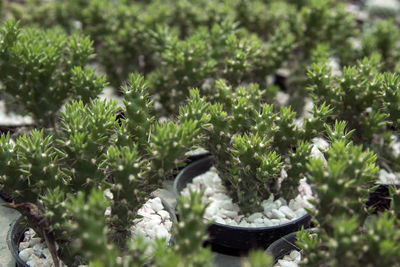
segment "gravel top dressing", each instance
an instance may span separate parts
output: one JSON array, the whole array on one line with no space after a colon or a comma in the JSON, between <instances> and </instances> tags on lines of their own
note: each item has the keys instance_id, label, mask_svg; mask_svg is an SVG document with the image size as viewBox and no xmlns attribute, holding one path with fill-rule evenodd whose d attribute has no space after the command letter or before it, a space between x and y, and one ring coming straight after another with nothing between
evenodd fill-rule
<instances>
[{"instance_id":1,"label":"gravel top dressing","mask_svg":"<svg viewBox=\"0 0 400 267\"><path fill-rule=\"evenodd\" d=\"M254 213L247 217L241 215L239 207L229 196L226 189L218 175L217 171L213 166L210 170L194 178L181 193L188 198L190 189L199 191L204 188L205 192L203 198L204 201L209 201L210 203L205 213L205 219L214 220L215 222L232 226L253 227L265 227L283 224L301 217L307 213L305 208L312 208L312 205L307 201L313 198L310 186L306 183L305 179L301 180L299 188L299 195L294 199L289 200L289 202L282 198L276 199L272 195L267 199L263 200L261 204L263 211Z\"/></svg>"},{"instance_id":2,"label":"gravel top dressing","mask_svg":"<svg viewBox=\"0 0 400 267\"><path fill-rule=\"evenodd\" d=\"M164 238L168 241L171 237L171 233L170 233L173 223L172 219L168 211L165 210L160 198L156 197L148 200L138 211L138 215L142 217L134 220L135 224L131 229L132 238L138 235L142 235L146 240L153 240L156 238ZM23 241L19 245L19 257L31 267L50 267L54 266L50 252L45 243L41 238L37 237L35 232L32 228L25 232ZM65 264L61 263L60 266L66 266ZM105 216L109 215L107 210ZM152 251L148 251L149 255Z\"/></svg>"}]
</instances>

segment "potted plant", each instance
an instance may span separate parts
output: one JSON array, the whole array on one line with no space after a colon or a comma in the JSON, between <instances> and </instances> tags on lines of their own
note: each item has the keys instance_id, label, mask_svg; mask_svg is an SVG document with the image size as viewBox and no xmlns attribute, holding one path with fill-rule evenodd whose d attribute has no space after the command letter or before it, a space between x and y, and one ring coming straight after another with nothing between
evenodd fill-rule
<instances>
[{"instance_id":1,"label":"potted plant","mask_svg":"<svg viewBox=\"0 0 400 267\"><path fill-rule=\"evenodd\" d=\"M327 164L317 159L311 159L308 168L310 172L310 180L316 185L317 199L314 203L316 209L313 215L316 220L317 227L313 236L304 231L298 232L296 245L302 250L301 266L355 266L365 264L378 267L382 264L396 266L399 261L399 255L398 212L398 192L392 189L392 207L390 211L386 211L377 216L368 216L365 203L368 199L368 192L375 180L378 168L375 162L377 158L373 151L363 150L362 146L355 145L346 138L338 138L326 154Z\"/></svg>"},{"instance_id":2,"label":"potted plant","mask_svg":"<svg viewBox=\"0 0 400 267\"><path fill-rule=\"evenodd\" d=\"M310 217L301 207L308 206L298 191L299 184L307 188L306 181L299 182L306 177L306 163L311 154L311 140L324 130L324 122L331 111L325 104L313 109L312 117L304 119L304 126L296 126L295 121L295 113L288 107L283 107L276 113L272 105L262 104L263 91L256 85L250 85L249 88L239 87L234 91L222 81L219 81L214 105L197 96L197 106L202 106L207 112L196 113L189 110L181 110L179 118L198 120L208 118L207 123L203 124L205 138L202 146L211 152L212 156L191 164L178 175L174 184L176 194L182 194L185 188L205 189L205 196L213 200L206 212L207 218L217 220L210 228L210 242L216 245L237 250L247 251L254 247L264 247L284 235L309 225ZM310 189L304 189L305 199L312 197ZM287 206L297 208L297 214ZM216 170L208 171L213 164ZM198 95L197 91L191 91L192 95Z\"/></svg>"},{"instance_id":3,"label":"potted plant","mask_svg":"<svg viewBox=\"0 0 400 267\"><path fill-rule=\"evenodd\" d=\"M7 105L14 101L17 105L18 109L31 116L35 124L40 127L54 127L59 110L67 99L80 99L87 104L91 98L95 98L107 84L105 77L96 75L94 69L85 66L94 56L93 42L88 37L76 35L69 37L60 29L43 30L36 27L20 27L18 22L10 19L2 23L0 37L1 42L0 49L1 91L8 95Z\"/></svg>"},{"instance_id":4,"label":"potted plant","mask_svg":"<svg viewBox=\"0 0 400 267\"><path fill-rule=\"evenodd\" d=\"M398 108L400 104L400 79L397 73L383 73L379 72L381 65L379 58L374 57L358 62L356 66L343 68L341 75L335 77L325 63L315 64L309 72L311 98L316 105L323 103L330 105L335 111L331 114L330 123L336 120L344 120L348 122L349 128L355 130L352 139L356 144L361 144L376 152L378 165L382 168L379 174L377 190L371 194L370 200L367 205L379 211L389 208L388 198L389 194L388 185L400 185L400 144L398 136L400 115Z\"/></svg>"},{"instance_id":5,"label":"potted plant","mask_svg":"<svg viewBox=\"0 0 400 267\"><path fill-rule=\"evenodd\" d=\"M171 121L160 123L154 121L150 115L152 103L149 98L143 77L139 75L132 75L130 85L125 86L124 113L126 117L118 123L116 119L116 103L97 100L92 100L89 105L84 105L82 101L73 101L66 104L60 123L56 125L57 133L45 135L43 130L35 130L16 139L15 144L11 142L9 134L1 136L0 154L2 165L0 184L2 189L13 197L14 201L9 207L16 208L26 215L30 226L40 235L46 237L47 233L54 237L53 241L60 245L59 256L68 264L82 261L80 237L84 231L75 227L88 221L82 214L85 204L93 206L93 221L106 221L108 226L108 240L122 250L126 248L138 210L147 199L150 193L157 189L184 157L185 153L198 133L197 122L190 120L177 122ZM109 203L109 219L98 219L100 215L104 217L104 203ZM110 200L101 200L104 190L109 190ZM96 201L103 204L98 208Z\"/></svg>"}]
</instances>

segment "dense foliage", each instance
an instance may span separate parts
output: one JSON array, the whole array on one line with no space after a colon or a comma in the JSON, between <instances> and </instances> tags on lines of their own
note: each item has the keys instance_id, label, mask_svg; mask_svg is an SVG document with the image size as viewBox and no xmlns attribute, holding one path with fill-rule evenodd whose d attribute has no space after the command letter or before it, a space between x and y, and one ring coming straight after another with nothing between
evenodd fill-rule
<instances>
[{"instance_id":1,"label":"dense foliage","mask_svg":"<svg viewBox=\"0 0 400 267\"><path fill-rule=\"evenodd\" d=\"M314 235L302 231L298 236L304 266L398 266L400 262L399 233L399 193L394 187L390 188L391 210L367 219L374 210L366 210L365 205L381 171L400 176L400 63L400 32L395 10L360 1L310 0L167 0L133 1L124 0L58 1L35 0L11 1L0 0L0 96L8 111L31 115L36 125L24 132L2 133L0 139L0 189L14 198L10 207L18 208L27 218L31 226L43 236L51 235L60 246L57 256L69 265L88 264L95 266L207 266L212 264L211 249L202 247L209 224L202 219L206 205L200 201L202 194L192 193L189 199L179 199L177 209L182 216L174 229L174 243L158 239L154 248L140 236L132 241L130 229L139 209L153 191L185 164L185 153L193 147L205 147L214 157L215 166L232 197L245 214L258 211L262 200L272 195L289 199L296 197L300 179L306 178L315 192L314 209L309 211L318 227ZM244 266L270 266L272 261L268 255L259 251L250 253ZM100 100L99 96L110 85L119 102ZM312 158L316 138L325 139L328 147L317 151L321 156ZM43 219L39 225L27 207L37 207ZM354 12L348 2L353 2L360 12ZM113 198L104 197L109 191ZM110 209L110 216L103 216Z\"/></svg>"}]
</instances>

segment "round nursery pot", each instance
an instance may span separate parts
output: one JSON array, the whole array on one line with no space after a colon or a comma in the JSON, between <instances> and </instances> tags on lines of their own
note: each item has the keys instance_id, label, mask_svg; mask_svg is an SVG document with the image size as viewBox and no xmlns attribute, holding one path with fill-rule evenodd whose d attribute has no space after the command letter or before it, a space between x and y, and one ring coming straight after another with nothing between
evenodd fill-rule
<instances>
[{"instance_id":1,"label":"round nursery pot","mask_svg":"<svg viewBox=\"0 0 400 267\"><path fill-rule=\"evenodd\" d=\"M371 192L369 196L369 198L366 204L367 208L373 208L375 213L380 212L382 212L389 209L391 201L390 197L389 188L390 185L386 184L380 184L375 191ZM399 184L395 185L392 185L398 189L400 188Z\"/></svg>"},{"instance_id":2,"label":"round nursery pot","mask_svg":"<svg viewBox=\"0 0 400 267\"><path fill-rule=\"evenodd\" d=\"M19 256L19 245L24 239L24 234L28 229L28 228L23 222L23 217L21 216L19 217L13 221L8 232L6 241L8 245L10 251L12 255L15 260L18 267L29 267Z\"/></svg>"},{"instance_id":3,"label":"round nursery pot","mask_svg":"<svg viewBox=\"0 0 400 267\"><path fill-rule=\"evenodd\" d=\"M307 214L297 219L281 225L265 227L253 227L231 226L219 223L214 223L208 228L209 236L209 241L214 251L222 252L226 254L237 255L246 254L250 249L259 248L265 249L273 242L281 237L293 232L298 231L303 225L305 229L310 226L311 220L311 216ZM190 164L179 173L174 182L174 193L177 195L197 176L208 171L213 166L213 160L212 156L208 156Z\"/></svg>"},{"instance_id":4,"label":"round nursery pot","mask_svg":"<svg viewBox=\"0 0 400 267\"><path fill-rule=\"evenodd\" d=\"M266 252L274 257L274 261L276 262L280 259L281 259L286 255L290 254L290 252L294 250L301 251L301 250L296 244L297 239L296 236L298 232L295 232L288 234L273 242L266 250ZM315 228L311 228L313 229L308 229L306 230L310 233L314 233L315 232Z\"/></svg>"},{"instance_id":5,"label":"round nursery pot","mask_svg":"<svg viewBox=\"0 0 400 267\"><path fill-rule=\"evenodd\" d=\"M275 262L282 258L293 250L301 251L300 250L300 248L296 246L296 242L297 240L296 236L297 232L294 232L287 235L286 235L275 241L267 248L266 252L273 256L275 261Z\"/></svg>"},{"instance_id":6,"label":"round nursery pot","mask_svg":"<svg viewBox=\"0 0 400 267\"><path fill-rule=\"evenodd\" d=\"M30 267L19 257L19 245L24 239L24 233L29 229L24 222L24 216L20 216L11 223L10 228L8 232L6 241L9 249L12 255L15 260L18 267ZM177 223L177 219L173 209L168 205L166 201L160 198L165 210L170 214L172 223ZM172 235L168 243L170 245L174 244L174 239Z\"/></svg>"}]
</instances>

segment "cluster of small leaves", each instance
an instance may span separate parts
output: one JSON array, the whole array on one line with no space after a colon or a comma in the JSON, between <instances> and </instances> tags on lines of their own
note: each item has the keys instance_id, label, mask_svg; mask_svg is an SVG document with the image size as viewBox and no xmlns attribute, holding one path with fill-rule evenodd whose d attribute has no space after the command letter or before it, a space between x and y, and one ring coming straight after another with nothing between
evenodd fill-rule
<instances>
[{"instance_id":1,"label":"cluster of small leaves","mask_svg":"<svg viewBox=\"0 0 400 267\"><path fill-rule=\"evenodd\" d=\"M46 188L52 189L65 184L58 172L58 159L52 144L53 143L52 136L44 136L43 131L33 130L31 135L24 135L18 138L14 144L9 135L2 134L0 138L0 155L1 159L0 182L1 190L13 197L15 203L29 202L36 203L41 195L45 193Z\"/></svg>"},{"instance_id":2,"label":"cluster of small leaves","mask_svg":"<svg viewBox=\"0 0 400 267\"><path fill-rule=\"evenodd\" d=\"M361 146L355 146L350 140L351 133L345 133L345 123L341 122L336 124L334 129L328 129L328 134L332 144L330 148L325 154L327 160L326 164L320 159L311 159L308 167L310 174L310 180L315 186L317 198L313 203L316 209L311 211L319 227L316 231L316 235L303 230L297 234L298 241L297 245L302 249L303 257L300 266L352 266L365 265L378 266L382 264L394 266L398 266L400 248L399 244L400 236L398 232L399 222L396 213L387 211L376 217L371 217L368 221L364 205L368 198L369 190L373 184L378 169L375 164L376 156L368 150L364 151ZM391 188L391 193L396 200L392 204L395 211L398 198L395 194L395 190Z\"/></svg>"},{"instance_id":3,"label":"cluster of small leaves","mask_svg":"<svg viewBox=\"0 0 400 267\"><path fill-rule=\"evenodd\" d=\"M325 154L327 164L320 158L311 158L307 167L310 174L309 179L314 186L318 196L314 204L316 208L312 213L319 223L329 234L331 233L330 224L333 218L338 218L343 214L347 216L352 216L356 214L362 214L364 210L364 205L368 197L369 189L373 186L378 168L375 164L376 159L376 155L368 150L364 152L362 146L355 146L350 140L352 132L345 133L345 122L336 122L334 129L327 129L329 138L332 142L330 149ZM360 216L361 221L366 217Z\"/></svg>"},{"instance_id":4,"label":"cluster of small leaves","mask_svg":"<svg viewBox=\"0 0 400 267\"><path fill-rule=\"evenodd\" d=\"M275 112L273 105L263 104L263 96L265 92L254 83L247 88L242 86L234 90L223 81L217 81L217 93L212 100L213 104L209 103L207 111L210 127L204 127L202 132L206 136L202 144L215 158L215 166L218 170L233 199L238 202L244 213L258 211L261 201L271 194L292 198L296 196L299 180L305 177L306 171L306 164L311 152L310 140L322 132L320 121L322 125L331 111L328 106L322 104L320 108L315 107L310 117L305 120L303 127L295 124L295 114L290 107L282 107L279 112ZM287 171L288 175L279 186L278 180L283 169ZM203 101L203 107L207 106L207 101Z\"/></svg>"},{"instance_id":5,"label":"cluster of small leaves","mask_svg":"<svg viewBox=\"0 0 400 267\"><path fill-rule=\"evenodd\" d=\"M177 210L182 216L181 221L174 224L174 244L168 245L164 239L156 239L154 249L153 258L150 258L148 251L151 244L140 236L137 236L134 241L128 242L128 246L125 251L121 251L108 241L107 234L107 225L103 215L104 212L107 207L107 202L102 192L93 190L86 201L84 195L79 193L77 196L69 196L65 204L67 211L74 220L68 220L67 225L74 237L72 249L79 249L83 252L82 256L89 262L90 266L102 267L111 266L124 266L135 267L144 266L165 267L186 266L193 267L212 266L213 256L209 247L203 247L203 244L207 237L206 230L210 224L203 219L207 205L202 202L202 193L195 192L191 192L190 198L181 197L178 201Z\"/></svg>"},{"instance_id":6,"label":"cluster of small leaves","mask_svg":"<svg viewBox=\"0 0 400 267\"><path fill-rule=\"evenodd\" d=\"M106 84L105 77L95 75L93 70L85 67L86 63L93 57L92 43L89 38L77 35L69 37L59 29L47 30L41 30L37 28L20 28L17 22L9 20L1 25L0 44L0 79L2 83L2 90L14 97L17 102L22 105L26 112L33 116L36 123L41 126L54 126L56 119L56 115L60 108L67 98L81 99L86 102L98 95Z\"/></svg>"},{"instance_id":7,"label":"cluster of small leaves","mask_svg":"<svg viewBox=\"0 0 400 267\"><path fill-rule=\"evenodd\" d=\"M210 222L205 221L204 216L205 210L207 206L202 200L203 192L190 192L190 197L186 198L182 196L178 199L177 210L181 218L180 222L175 224L174 229L174 240L175 244L171 247L159 246L154 255L155 266L160 266L172 267L176 266L183 267L188 266L192 267L209 266L213 266L213 256L209 247L203 247L203 243L207 238L206 231L210 224Z\"/></svg>"},{"instance_id":8,"label":"cluster of small leaves","mask_svg":"<svg viewBox=\"0 0 400 267\"><path fill-rule=\"evenodd\" d=\"M108 243L107 235L106 218L104 214L109 204L103 192L98 190L92 189L90 193L87 195L82 192L79 192L75 195L69 195L65 202L66 213L70 215L71 219L68 220L62 225L66 228L70 235L71 241L70 249L74 251L70 254L77 255L81 255L85 260L90 261L100 262L108 266L113 266L115 263L109 260L115 258L118 254L118 250L113 245Z\"/></svg>"},{"instance_id":9,"label":"cluster of small leaves","mask_svg":"<svg viewBox=\"0 0 400 267\"><path fill-rule=\"evenodd\" d=\"M398 266L400 259L399 255L400 249L399 241L400 237L398 230L399 225L398 214L398 207L393 207L391 211L386 211L377 216L372 217L364 223L363 214L356 214L351 215L347 212L339 213L323 226L316 231L317 235L313 235L303 230L297 234L298 241L297 244L302 250L303 256L300 266L338 266L349 265L353 266L364 265L379 266L383 264L390 266ZM396 203L394 206L398 205L398 194L393 196Z\"/></svg>"},{"instance_id":10,"label":"cluster of small leaves","mask_svg":"<svg viewBox=\"0 0 400 267\"><path fill-rule=\"evenodd\" d=\"M61 256L65 261L71 263L84 258L91 260L95 256L81 253L80 249L74 249L75 244L89 248L98 237L102 240L99 249L107 249L104 240L124 251L129 248L130 230L138 208L145 202L147 196L161 185L162 181L169 176L184 158L184 154L197 140L201 125L207 122L207 116L202 116L204 109L198 91L193 91L187 105L180 108L181 115L178 121L156 122L146 116L154 112L148 94L148 89L142 76L132 75L132 83L125 88L126 94L123 110L126 117L121 119L119 124L116 119L117 107L114 101L91 100L86 106L82 101L72 101L65 105L65 110L61 114L62 118L54 134L45 137L42 131L33 131L31 135L25 135L17 139L14 145L10 139L10 135L1 135L1 150L2 166L0 183L3 190L13 196L16 202L29 202L38 204L51 224L49 230L56 234L56 241L65 246ZM111 215L107 221L107 240L103 237L104 210L100 206L99 193L92 190L103 190L109 189L112 194L111 199L107 202L111 210ZM98 225L88 232L84 229L76 229L75 225L90 225L89 220L97 221L101 213L102 219ZM146 123L142 131L138 131L137 125L143 125L143 119ZM115 253L111 249L104 257L112 257ZM99 205L94 205L97 200Z\"/></svg>"},{"instance_id":11,"label":"cluster of small leaves","mask_svg":"<svg viewBox=\"0 0 400 267\"><path fill-rule=\"evenodd\" d=\"M361 53L361 57L370 57L374 55L380 55L382 62L382 69L385 71L394 71L399 60L400 56L399 51L398 53L399 48L400 32L398 28L395 24L393 20L387 20L383 21L379 21L371 23L365 26L365 30L363 31Z\"/></svg>"},{"instance_id":12,"label":"cluster of small leaves","mask_svg":"<svg viewBox=\"0 0 400 267\"><path fill-rule=\"evenodd\" d=\"M297 236L299 240L297 244L302 250L304 256L299 266L357 266L361 265L380 266L383 264L389 266L398 266L400 247L399 245L400 237L398 230L398 219L386 212L377 217L372 217L371 220L364 225L360 225L358 215L344 215L333 218L331 223L332 232L328 234L323 229L318 231L318 236L313 236L304 231Z\"/></svg>"},{"instance_id":13,"label":"cluster of small leaves","mask_svg":"<svg viewBox=\"0 0 400 267\"><path fill-rule=\"evenodd\" d=\"M366 58L362 61L358 61L357 66L347 67L343 68L343 75L336 77L332 75L326 64L322 63L313 65L312 69L308 73L311 85L310 90L314 103L318 105L323 104L328 104L334 111L331 115L331 120L340 120L347 121L350 129L355 129L353 140L357 143L365 144L376 151L381 159L389 162L396 170L396 157L392 151L390 144L393 135L398 130L400 90L398 80L398 74L394 73L385 73L383 74L378 72L379 64L376 57L369 59Z\"/></svg>"},{"instance_id":14,"label":"cluster of small leaves","mask_svg":"<svg viewBox=\"0 0 400 267\"><path fill-rule=\"evenodd\" d=\"M316 49L323 44L328 47L331 55L336 56L342 65L353 64L355 53L352 48L352 39L358 37L358 32L356 22L353 16L345 10L345 6L332 0L324 1L314 0L310 0L296 13L291 26L291 31L295 37L295 49L293 55L293 60L289 61L288 66L290 70L290 76L287 78L286 85L291 95L290 103L296 111L301 111L303 107L304 99L307 95L306 87L307 81L306 69L313 61L313 54Z\"/></svg>"},{"instance_id":15,"label":"cluster of small leaves","mask_svg":"<svg viewBox=\"0 0 400 267\"><path fill-rule=\"evenodd\" d=\"M77 192L82 190L88 194L92 188L104 182L106 177L104 171L100 168L101 158L108 148L113 142L117 121L116 116L117 107L115 102L109 102L97 100L92 100L89 105L84 105L82 101L74 101L65 105L65 111L61 113L62 118L61 123L61 130L56 141L57 145L57 151L62 162L63 171L72 189Z\"/></svg>"}]
</instances>

